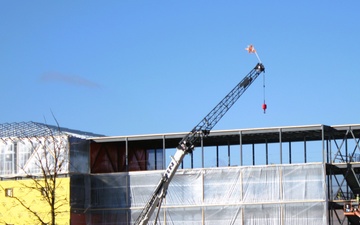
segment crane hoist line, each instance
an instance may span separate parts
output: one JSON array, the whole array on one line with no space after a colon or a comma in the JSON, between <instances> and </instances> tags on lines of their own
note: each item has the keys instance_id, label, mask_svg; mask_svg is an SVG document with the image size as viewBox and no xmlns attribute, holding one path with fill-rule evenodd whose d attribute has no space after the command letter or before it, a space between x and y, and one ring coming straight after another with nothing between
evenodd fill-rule
<instances>
[{"instance_id":1,"label":"crane hoist line","mask_svg":"<svg viewBox=\"0 0 360 225\"><path fill-rule=\"evenodd\" d=\"M147 225L156 208L159 208L155 218L155 225L162 202L166 195L168 187L178 168L186 154L191 153L194 149L197 142L203 137L208 136L213 128L240 97L262 72L265 72L265 68L263 64L259 62L213 109L179 142L175 154L171 157L171 161L162 176L149 200L142 210L135 223L135 225Z\"/></svg>"}]
</instances>

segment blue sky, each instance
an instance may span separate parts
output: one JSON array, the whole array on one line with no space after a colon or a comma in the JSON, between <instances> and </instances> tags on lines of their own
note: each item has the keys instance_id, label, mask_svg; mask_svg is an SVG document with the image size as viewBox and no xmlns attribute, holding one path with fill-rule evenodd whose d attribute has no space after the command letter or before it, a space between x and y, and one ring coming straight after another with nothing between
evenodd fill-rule
<instances>
[{"instance_id":1,"label":"blue sky","mask_svg":"<svg viewBox=\"0 0 360 225\"><path fill-rule=\"evenodd\" d=\"M268 108L266 115L262 112L263 94L263 77L259 77L217 125L215 130L317 124L335 125L360 123L359 114L360 52L359 1L138 1L1 1L0 6L0 69L1 83L0 94L2 98L0 123L28 121L54 123L52 112L61 126L108 135L131 135L190 131L257 63L255 55L249 54L244 50L248 44L253 44L266 68L266 101Z\"/></svg>"}]
</instances>

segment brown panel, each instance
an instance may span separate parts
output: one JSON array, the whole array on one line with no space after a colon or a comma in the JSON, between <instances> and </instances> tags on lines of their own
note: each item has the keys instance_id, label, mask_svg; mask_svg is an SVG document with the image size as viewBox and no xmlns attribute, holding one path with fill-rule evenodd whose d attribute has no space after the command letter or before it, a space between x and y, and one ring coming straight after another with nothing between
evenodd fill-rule
<instances>
[{"instance_id":1,"label":"brown panel","mask_svg":"<svg viewBox=\"0 0 360 225\"><path fill-rule=\"evenodd\" d=\"M98 143L92 142L90 146L90 161L91 173L105 173L122 172L126 172L126 148L124 142L118 142ZM128 161L129 165L129 171L137 171L146 170L146 151L143 147L137 146L130 146L129 149Z\"/></svg>"},{"instance_id":2,"label":"brown panel","mask_svg":"<svg viewBox=\"0 0 360 225\"><path fill-rule=\"evenodd\" d=\"M92 142L90 148L90 157L91 173L103 173L122 172L126 172L125 157L125 146L121 143L96 143Z\"/></svg>"},{"instance_id":3,"label":"brown panel","mask_svg":"<svg viewBox=\"0 0 360 225\"><path fill-rule=\"evenodd\" d=\"M129 152L129 171L137 171L146 170L146 150L144 149L131 149Z\"/></svg>"}]
</instances>

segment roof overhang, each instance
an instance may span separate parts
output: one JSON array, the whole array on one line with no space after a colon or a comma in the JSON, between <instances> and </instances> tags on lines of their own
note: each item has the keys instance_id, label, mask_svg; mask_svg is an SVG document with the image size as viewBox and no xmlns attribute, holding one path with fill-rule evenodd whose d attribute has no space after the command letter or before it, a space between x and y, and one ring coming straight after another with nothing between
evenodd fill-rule
<instances>
[{"instance_id":1,"label":"roof overhang","mask_svg":"<svg viewBox=\"0 0 360 225\"><path fill-rule=\"evenodd\" d=\"M215 130L211 132L209 136L204 139L205 145L217 145L238 144L240 137L243 144L251 143L272 143L281 141L286 142L291 142L309 140L309 141L316 140L322 140L328 138L333 138L335 139L344 138L344 132L351 130L356 135L360 135L360 124L341 125L331 126L320 124L315 125L291 126L257 128L225 130ZM188 133L186 132L182 132L180 133L148 134L144 135L118 136L97 137L89 138L87 139L97 143L134 141L139 142L161 142L166 140L166 145L171 145L171 142L176 147L178 142Z\"/></svg>"}]
</instances>

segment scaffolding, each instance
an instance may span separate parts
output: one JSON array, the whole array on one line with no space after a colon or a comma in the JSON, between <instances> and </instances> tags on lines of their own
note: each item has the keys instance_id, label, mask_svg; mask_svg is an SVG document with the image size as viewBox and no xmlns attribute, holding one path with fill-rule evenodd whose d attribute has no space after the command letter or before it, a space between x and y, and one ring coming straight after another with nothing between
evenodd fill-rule
<instances>
[{"instance_id":1,"label":"scaffolding","mask_svg":"<svg viewBox=\"0 0 360 225\"><path fill-rule=\"evenodd\" d=\"M207 138L202 140L193 153L186 157L181 169L199 169L211 167L234 167L261 166L265 168L278 165L290 165L320 163L324 165L326 171L322 176L326 183L326 207L327 221L318 224L324 224L337 225L350 223L355 224L359 222L358 217L344 213L344 207L350 200L354 209L357 208L355 198L360 192L359 182L360 166L360 150L359 146L360 130L360 124L332 126L320 125L263 128L213 131ZM121 145L124 152L124 171L117 171L113 170L110 172L131 172L133 168L141 168L132 166L134 162L131 155L134 150L158 150L163 153L157 158L162 158L164 165L171 154L172 150L170 146L175 146L184 134L183 133L171 134L147 135L96 138L92 138L93 142L99 145L99 149L105 149L110 156L112 149L108 145L109 143ZM145 158L143 164L149 164L149 157ZM92 165L96 167L97 154ZM209 165L212 156L216 160ZM97 170L96 174L106 172ZM102 162L107 159L99 158ZM200 158L201 162L195 162ZM145 155L149 156L149 151ZM154 177L154 181L159 180Z\"/></svg>"},{"instance_id":2,"label":"scaffolding","mask_svg":"<svg viewBox=\"0 0 360 225\"><path fill-rule=\"evenodd\" d=\"M336 126L333 128L342 131L342 136L335 135L331 132L327 142L326 147L328 158L327 169L327 175L329 207L329 216L330 224L359 224L360 222L359 204L360 186L359 180L360 176L360 148L359 143L360 139L359 126L354 125L350 125L345 127Z\"/></svg>"},{"instance_id":3,"label":"scaffolding","mask_svg":"<svg viewBox=\"0 0 360 225\"><path fill-rule=\"evenodd\" d=\"M160 212L161 224L282 224L325 224L332 225L359 224L360 166L360 124L330 126L320 125L278 127L214 131L205 139L201 139L194 152L186 156L181 168L170 185L164 207ZM97 225L129 224L135 219L153 190L178 143L186 133L107 137L61 128L62 134L67 140L69 161L66 172L70 176L71 188L71 223L78 225L92 224ZM0 124L0 165L6 165L1 176L9 179L19 177L14 168L20 163L31 165L28 161L34 148L30 148L26 143L32 137L42 137L59 131L59 127L29 122L24 123Z\"/></svg>"}]
</instances>

